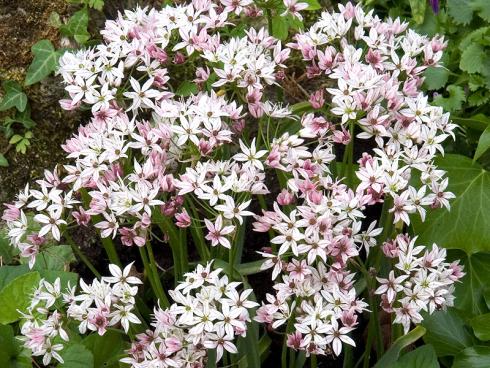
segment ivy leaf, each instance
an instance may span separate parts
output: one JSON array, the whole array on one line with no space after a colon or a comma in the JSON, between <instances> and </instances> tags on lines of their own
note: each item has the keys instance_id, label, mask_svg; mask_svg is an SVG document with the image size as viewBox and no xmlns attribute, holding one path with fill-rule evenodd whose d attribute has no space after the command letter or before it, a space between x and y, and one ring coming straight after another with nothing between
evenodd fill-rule
<instances>
[{"instance_id":1,"label":"ivy leaf","mask_svg":"<svg viewBox=\"0 0 490 368\"><path fill-rule=\"evenodd\" d=\"M8 161L3 154L0 153L0 167L8 167L9 165Z\"/></svg>"},{"instance_id":2,"label":"ivy leaf","mask_svg":"<svg viewBox=\"0 0 490 368\"><path fill-rule=\"evenodd\" d=\"M475 346L466 349L461 352L455 358L453 363L452 368L486 368L490 367L490 347L486 346Z\"/></svg>"},{"instance_id":3,"label":"ivy leaf","mask_svg":"<svg viewBox=\"0 0 490 368\"><path fill-rule=\"evenodd\" d=\"M197 85L194 83L189 81L185 81L180 84L175 93L180 96L186 97L192 95L197 94L198 90Z\"/></svg>"},{"instance_id":4,"label":"ivy leaf","mask_svg":"<svg viewBox=\"0 0 490 368\"><path fill-rule=\"evenodd\" d=\"M21 342L15 338L13 328L9 325L0 325L0 366L7 368L31 368L32 366L30 350L24 349Z\"/></svg>"},{"instance_id":5,"label":"ivy leaf","mask_svg":"<svg viewBox=\"0 0 490 368\"><path fill-rule=\"evenodd\" d=\"M432 345L424 345L402 356L397 362L393 368L439 368L440 366L438 362L436 353Z\"/></svg>"},{"instance_id":6,"label":"ivy leaf","mask_svg":"<svg viewBox=\"0 0 490 368\"><path fill-rule=\"evenodd\" d=\"M94 358L92 353L82 344L77 343L69 346L61 351L60 354L64 361L64 363L58 365L58 367L63 368L94 368Z\"/></svg>"},{"instance_id":7,"label":"ivy leaf","mask_svg":"<svg viewBox=\"0 0 490 368\"><path fill-rule=\"evenodd\" d=\"M0 111L4 111L14 107L19 111L24 111L27 105L27 95L23 91L21 86L16 82L7 80L2 83L2 86L5 92L5 94L0 104Z\"/></svg>"},{"instance_id":8,"label":"ivy leaf","mask_svg":"<svg viewBox=\"0 0 490 368\"><path fill-rule=\"evenodd\" d=\"M30 272L14 279L0 291L0 324L8 324L17 321L20 316L18 310L24 310L29 306L31 297L33 290L37 287L40 280L40 276L38 272Z\"/></svg>"},{"instance_id":9,"label":"ivy leaf","mask_svg":"<svg viewBox=\"0 0 490 368\"><path fill-rule=\"evenodd\" d=\"M489 312L488 306L490 298L487 298L489 290L487 285L490 285L490 274L487 269L490 269L490 253L476 253L472 255L466 255L460 251L454 251L449 254L456 253L464 266L464 270L466 274L462 280L462 282L457 284L454 292L455 300L455 307L471 317Z\"/></svg>"},{"instance_id":10,"label":"ivy leaf","mask_svg":"<svg viewBox=\"0 0 490 368\"><path fill-rule=\"evenodd\" d=\"M490 124L483 132L480 137L479 140L475 153L473 160L478 160L490 147Z\"/></svg>"},{"instance_id":11,"label":"ivy leaf","mask_svg":"<svg viewBox=\"0 0 490 368\"><path fill-rule=\"evenodd\" d=\"M289 26L286 17L278 15L277 15L272 18L272 35L276 38L280 40L284 40L287 38L288 34L288 30Z\"/></svg>"},{"instance_id":12,"label":"ivy leaf","mask_svg":"<svg viewBox=\"0 0 490 368\"><path fill-rule=\"evenodd\" d=\"M449 75L449 71L445 68L441 67L430 67L424 71L424 76L425 78L424 83L428 90L437 90L445 86L448 80Z\"/></svg>"},{"instance_id":13,"label":"ivy leaf","mask_svg":"<svg viewBox=\"0 0 490 368\"><path fill-rule=\"evenodd\" d=\"M462 350L473 345L473 337L466 331L463 320L458 316L454 310L450 309L446 311L437 311L431 315L425 316L422 324L427 330L424 340L426 344L431 344L436 352L437 356L452 356L456 355Z\"/></svg>"},{"instance_id":14,"label":"ivy leaf","mask_svg":"<svg viewBox=\"0 0 490 368\"><path fill-rule=\"evenodd\" d=\"M433 103L436 105L441 106L446 110L451 112L461 110L462 104L465 100L465 94L463 89L459 86L454 85L450 85L446 88L449 94L449 97L444 97L440 95L433 99Z\"/></svg>"},{"instance_id":15,"label":"ivy leaf","mask_svg":"<svg viewBox=\"0 0 490 368\"><path fill-rule=\"evenodd\" d=\"M75 38L73 39L80 44L84 44L90 39L90 34L87 30L89 17L87 8L83 8L72 15L69 20L67 24L60 27L60 30L64 35Z\"/></svg>"},{"instance_id":16,"label":"ivy leaf","mask_svg":"<svg viewBox=\"0 0 490 368\"><path fill-rule=\"evenodd\" d=\"M481 45L473 43L463 50L460 61L460 69L469 73L481 73L484 67L485 60L487 59L485 55L485 51Z\"/></svg>"},{"instance_id":17,"label":"ivy leaf","mask_svg":"<svg viewBox=\"0 0 490 368\"><path fill-rule=\"evenodd\" d=\"M472 319L471 318L470 324L477 338L482 341L489 341L490 339L490 313L485 313L487 314L479 315L477 316Z\"/></svg>"},{"instance_id":18,"label":"ivy leaf","mask_svg":"<svg viewBox=\"0 0 490 368\"><path fill-rule=\"evenodd\" d=\"M34 58L26 73L25 84L27 86L38 82L45 78L57 69L59 54L54 48L50 40L41 40L32 46L31 50L34 55Z\"/></svg>"},{"instance_id":19,"label":"ivy leaf","mask_svg":"<svg viewBox=\"0 0 490 368\"><path fill-rule=\"evenodd\" d=\"M474 163L470 158L461 155L450 154L436 159L437 167L448 172L449 184L447 190L452 192L456 195L455 199L450 201L451 207L450 211L443 209L428 210L426 221L422 223L419 219L414 218L413 226L415 233L419 235L419 242L427 244L435 243L443 247L464 250L467 254L471 254L482 251L490 251L490 225L490 177L490 173L482 168L478 163Z\"/></svg>"},{"instance_id":20,"label":"ivy leaf","mask_svg":"<svg viewBox=\"0 0 490 368\"><path fill-rule=\"evenodd\" d=\"M447 0L447 4L448 12L455 22L459 24L467 24L471 22L473 15L473 10L470 3L470 0Z\"/></svg>"},{"instance_id":21,"label":"ivy leaf","mask_svg":"<svg viewBox=\"0 0 490 368\"><path fill-rule=\"evenodd\" d=\"M121 334L114 331L108 330L102 337L97 334L91 334L83 340L83 345L92 353L94 360L94 366L97 367L116 368L120 366L117 358L115 359L119 354L123 353L124 348Z\"/></svg>"},{"instance_id":22,"label":"ivy leaf","mask_svg":"<svg viewBox=\"0 0 490 368\"><path fill-rule=\"evenodd\" d=\"M36 262L34 268L36 270L43 269L63 271L69 264L76 261L76 259L70 246L68 245L57 245L46 249L36 256Z\"/></svg>"}]
</instances>

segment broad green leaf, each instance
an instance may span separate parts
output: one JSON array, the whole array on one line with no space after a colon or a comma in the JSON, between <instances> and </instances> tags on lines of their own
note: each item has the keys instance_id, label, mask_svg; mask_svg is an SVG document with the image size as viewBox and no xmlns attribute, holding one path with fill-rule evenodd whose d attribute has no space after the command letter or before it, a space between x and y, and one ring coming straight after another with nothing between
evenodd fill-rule
<instances>
[{"instance_id":1,"label":"broad green leaf","mask_svg":"<svg viewBox=\"0 0 490 368\"><path fill-rule=\"evenodd\" d=\"M92 353L94 361L94 367L99 367L114 368L119 367L119 363L117 357L124 352L124 348L122 336L120 333L108 330L103 336L94 333L83 339L83 345Z\"/></svg>"},{"instance_id":2,"label":"broad green leaf","mask_svg":"<svg viewBox=\"0 0 490 368\"><path fill-rule=\"evenodd\" d=\"M272 18L272 36L280 40L284 40L287 38L288 34L288 24L287 19L285 16L277 15Z\"/></svg>"},{"instance_id":3,"label":"broad green leaf","mask_svg":"<svg viewBox=\"0 0 490 368\"><path fill-rule=\"evenodd\" d=\"M475 150L474 160L478 160L490 147L490 124L481 135L479 139L479 140L476 151Z\"/></svg>"},{"instance_id":4,"label":"broad green leaf","mask_svg":"<svg viewBox=\"0 0 490 368\"><path fill-rule=\"evenodd\" d=\"M99 11L103 11L102 10L104 6L104 0L89 0L88 3L89 6Z\"/></svg>"},{"instance_id":5,"label":"broad green leaf","mask_svg":"<svg viewBox=\"0 0 490 368\"><path fill-rule=\"evenodd\" d=\"M402 350L408 346L412 344L423 336L424 336L426 332L425 328L421 326L416 326L413 330L406 334L398 338L385 353L381 359L377 362L374 368L378 368L391 367L398 359Z\"/></svg>"},{"instance_id":6,"label":"broad green leaf","mask_svg":"<svg viewBox=\"0 0 490 368\"><path fill-rule=\"evenodd\" d=\"M321 9L322 7L318 0L302 0L301 2L308 4L308 8L305 9L311 11L312 11Z\"/></svg>"},{"instance_id":7,"label":"broad green leaf","mask_svg":"<svg viewBox=\"0 0 490 368\"><path fill-rule=\"evenodd\" d=\"M11 368L23 368L32 367L30 352L23 348L22 342L15 337L13 329L10 325L0 325L0 367Z\"/></svg>"},{"instance_id":8,"label":"broad green leaf","mask_svg":"<svg viewBox=\"0 0 490 368\"><path fill-rule=\"evenodd\" d=\"M91 352L83 345L79 343L77 343L69 346L62 350L60 354L64 361L64 363L58 365L58 367L67 368L94 368L94 358ZM95 368L101 367L100 365Z\"/></svg>"},{"instance_id":9,"label":"broad green leaf","mask_svg":"<svg viewBox=\"0 0 490 368\"><path fill-rule=\"evenodd\" d=\"M0 167L8 167L9 165L8 161L3 154L0 153Z\"/></svg>"},{"instance_id":10,"label":"broad green leaf","mask_svg":"<svg viewBox=\"0 0 490 368\"><path fill-rule=\"evenodd\" d=\"M0 225L0 254L1 260L3 264L9 264L11 261L13 257L14 253L14 248L10 244L9 238L7 236L6 228L2 229ZM2 268L3 267L0 267L0 272ZM1 291L1 286L0 289Z\"/></svg>"},{"instance_id":11,"label":"broad green leaf","mask_svg":"<svg viewBox=\"0 0 490 368\"><path fill-rule=\"evenodd\" d=\"M445 86L448 80L449 75L449 71L445 68L441 67L430 67L424 71L424 76L425 78L424 83L426 87L430 90L437 90Z\"/></svg>"},{"instance_id":12,"label":"broad green leaf","mask_svg":"<svg viewBox=\"0 0 490 368\"><path fill-rule=\"evenodd\" d=\"M476 13L483 19L488 22L490 22L490 1L486 0L472 0L472 6Z\"/></svg>"},{"instance_id":13,"label":"broad green leaf","mask_svg":"<svg viewBox=\"0 0 490 368\"><path fill-rule=\"evenodd\" d=\"M447 190L455 194L456 198L450 201L451 207L450 212L443 208L428 211L426 221L421 223L420 219L414 218L413 225L414 231L419 237L421 243L430 244L434 243L446 248L462 249L468 254L490 250L490 206L490 173L482 168L478 163L474 163L471 159L460 155L449 154L444 157L436 159L436 163L440 169L447 171L449 182Z\"/></svg>"},{"instance_id":14,"label":"broad green leaf","mask_svg":"<svg viewBox=\"0 0 490 368\"><path fill-rule=\"evenodd\" d=\"M466 331L463 320L458 316L454 310L450 309L446 311L437 311L431 315L425 316L422 324L427 330L424 340L427 344L431 344L435 350L438 356L456 355L465 348L473 345L473 337Z\"/></svg>"},{"instance_id":15,"label":"broad green leaf","mask_svg":"<svg viewBox=\"0 0 490 368\"><path fill-rule=\"evenodd\" d=\"M409 0L413 20L418 24L422 24L424 22L424 18L427 4L427 0Z\"/></svg>"},{"instance_id":16,"label":"broad green leaf","mask_svg":"<svg viewBox=\"0 0 490 368\"><path fill-rule=\"evenodd\" d=\"M72 37L80 44L86 43L90 39L90 34L87 30L89 17L87 8L83 8L73 14L66 25L61 26L60 30L64 35Z\"/></svg>"},{"instance_id":17,"label":"broad green leaf","mask_svg":"<svg viewBox=\"0 0 490 368\"><path fill-rule=\"evenodd\" d=\"M471 319L470 324L477 338L482 341L489 341L490 339L490 313L486 313L475 317Z\"/></svg>"},{"instance_id":18,"label":"broad green leaf","mask_svg":"<svg viewBox=\"0 0 490 368\"><path fill-rule=\"evenodd\" d=\"M197 94L198 90L197 86L195 83L188 81L183 81L179 86L176 91L176 95L186 97L192 95Z\"/></svg>"},{"instance_id":19,"label":"broad green leaf","mask_svg":"<svg viewBox=\"0 0 490 368\"><path fill-rule=\"evenodd\" d=\"M27 95L23 91L21 86L17 82L8 80L1 83L5 93L3 98L0 103L0 111L4 111L14 107L19 111L24 111L27 105Z\"/></svg>"},{"instance_id":20,"label":"broad green leaf","mask_svg":"<svg viewBox=\"0 0 490 368\"><path fill-rule=\"evenodd\" d=\"M453 18L456 23L463 24L467 24L471 22L473 15L473 10L470 3L470 0L447 0L447 6L449 15Z\"/></svg>"},{"instance_id":21,"label":"broad green leaf","mask_svg":"<svg viewBox=\"0 0 490 368\"><path fill-rule=\"evenodd\" d=\"M52 283L58 278L60 279L62 291L66 288L69 281L72 286L77 284L78 278L78 274L70 272L42 269L39 268L37 271L41 277L51 283ZM14 279L20 276L31 272L27 265L7 265L0 267L0 290L1 290Z\"/></svg>"},{"instance_id":22,"label":"broad green leaf","mask_svg":"<svg viewBox=\"0 0 490 368\"><path fill-rule=\"evenodd\" d=\"M481 73L485 67L485 62L489 59L486 55L485 49L480 45L476 43L472 43L466 48L462 51L459 67L460 65L460 69L469 73Z\"/></svg>"},{"instance_id":23,"label":"broad green leaf","mask_svg":"<svg viewBox=\"0 0 490 368\"><path fill-rule=\"evenodd\" d=\"M461 110L462 104L465 100L465 94L463 89L459 86L453 85L449 85L446 89L450 95L448 97L444 97L440 95L434 98L433 102L435 105L442 106L446 110L451 112Z\"/></svg>"},{"instance_id":24,"label":"broad green leaf","mask_svg":"<svg viewBox=\"0 0 490 368\"><path fill-rule=\"evenodd\" d=\"M62 271L66 269L69 264L76 261L76 259L74 255L70 245L57 245L46 249L36 256L36 262L34 268L36 270L45 269Z\"/></svg>"},{"instance_id":25,"label":"broad green leaf","mask_svg":"<svg viewBox=\"0 0 490 368\"><path fill-rule=\"evenodd\" d=\"M411 331L397 339L385 353L382 357L376 364L373 368L379 368L392 367L397 361L402 350L408 346L412 344L422 337L426 333L426 329L419 325Z\"/></svg>"},{"instance_id":26,"label":"broad green leaf","mask_svg":"<svg viewBox=\"0 0 490 368\"><path fill-rule=\"evenodd\" d=\"M402 356L397 362L393 368L439 368L440 366L438 362L437 356L434 349L432 345L424 345Z\"/></svg>"},{"instance_id":27,"label":"broad green leaf","mask_svg":"<svg viewBox=\"0 0 490 368\"><path fill-rule=\"evenodd\" d=\"M461 282L456 285L455 294L455 307L460 310L464 311L468 317L475 316L489 312L486 300L486 294L489 289L490 283L490 274L488 271L490 268L490 253L478 253L470 255L466 255L459 251L452 251L458 254L455 258L459 258L464 266L465 275Z\"/></svg>"},{"instance_id":28,"label":"broad green leaf","mask_svg":"<svg viewBox=\"0 0 490 368\"><path fill-rule=\"evenodd\" d=\"M490 367L490 346L475 346L466 349L459 353L455 358L453 363L452 368L486 368Z\"/></svg>"},{"instance_id":29,"label":"broad green leaf","mask_svg":"<svg viewBox=\"0 0 490 368\"><path fill-rule=\"evenodd\" d=\"M39 41L32 46L31 50L34 55L34 58L26 73L25 85L31 85L40 81L56 70L57 65L60 54L54 48L51 41L45 39Z\"/></svg>"},{"instance_id":30,"label":"broad green leaf","mask_svg":"<svg viewBox=\"0 0 490 368\"><path fill-rule=\"evenodd\" d=\"M6 324L14 322L18 320L20 316L18 310L25 310L29 305L33 290L38 286L40 280L40 276L38 272L30 272L14 279L0 291L0 324Z\"/></svg>"}]
</instances>

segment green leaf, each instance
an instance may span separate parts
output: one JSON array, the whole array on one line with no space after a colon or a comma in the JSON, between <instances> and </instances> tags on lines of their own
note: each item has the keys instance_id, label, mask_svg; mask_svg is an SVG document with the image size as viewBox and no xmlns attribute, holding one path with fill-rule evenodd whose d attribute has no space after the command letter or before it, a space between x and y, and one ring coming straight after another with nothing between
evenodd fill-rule
<instances>
[{"instance_id":1,"label":"green leaf","mask_svg":"<svg viewBox=\"0 0 490 368\"><path fill-rule=\"evenodd\" d=\"M490 367L490 347L486 346L475 346L466 349L456 356L453 363L452 368L486 368Z\"/></svg>"},{"instance_id":2,"label":"green leaf","mask_svg":"<svg viewBox=\"0 0 490 368\"><path fill-rule=\"evenodd\" d=\"M70 245L57 245L49 248L39 253L36 257L36 262L34 268L36 270L45 269L62 271L66 269L69 264L76 261L76 259L74 255Z\"/></svg>"},{"instance_id":3,"label":"green leaf","mask_svg":"<svg viewBox=\"0 0 490 368\"><path fill-rule=\"evenodd\" d=\"M64 361L64 363L58 365L58 367L69 368L94 368L94 358L91 352L83 345L76 343L78 344L73 344L62 350L60 354ZM98 368L101 366L96 366Z\"/></svg>"},{"instance_id":4,"label":"green leaf","mask_svg":"<svg viewBox=\"0 0 490 368\"><path fill-rule=\"evenodd\" d=\"M284 40L287 38L288 34L288 29L289 27L287 19L285 16L277 15L272 18L272 36L280 40Z\"/></svg>"},{"instance_id":5,"label":"green leaf","mask_svg":"<svg viewBox=\"0 0 490 368\"><path fill-rule=\"evenodd\" d=\"M456 355L465 348L473 345L473 337L465 330L464 321L458 316L454 310L450 309L446 311L437 311L431 315L425 316L422 325L427 329L427 333L424 338L425 343L433 346L438 356Z\"/></svg>"},{"instance_id":6,"label":"green leaf","mask_svg":"<svg viewBox=\"0 0 490 368\"><path fill-rule=\"evenodd\" d=\"M180 84L175 93L180 96L186 97L192 95L197 94L198 90L197 85L194 83L189 81L185 81Z\"/></svg>"},{"instance_id":7,"label":"green leaf","mask_svg":"<svg viewBox=\"0 0 490 368\"><path fill-rule=\"evenodd\" d=\"M425 13L427 4L427 0L409 0L409 2L411 9L412 17L417 24L422 24L424 21Z\"/></svg>"},{"instance_id":8,"label":"green leaf","mask_svg":"<svg viewBox=\"0 0 490 368\"><path fill-rule=\"evenodd\" d=\"M490 339L490 313L486 313L475 317L471 319L470 324L477 338L482 341L489 341Z\"/></svg>"},{"instance_id":9,"label":"green leaf","mask_svg":"<svg viewBox=\"0 0 490 368\"><path fill-rule=\"evenodd\" d=\"M9 141L10 144L16 144L22 140L23 138L23 136L17 134L13 136L12 136Z\"/></svg>"},{"instance_id":10,"label":"green leaf","mask_svg":"<svg viewBox=\"0 0 490 368\"><path fill-rule=\"evenodd\" d=\"M490 124L481 135L479 139L478 146L477 146L473 160L476 160L480 158L490 147Z\"/></svg>"},{"instance_id":11,"label":"green leaf","mask_svg":"<svg viewBox=\"0 0 490 368\"><path fill-rule=\"evenodd\" d=\"M382 357L376 364L373 368L379 368L392 367L398 359L400 354L403 349L412 344L419 339L426 333L426 329L419 325L411 331L397 339L385 353Z\"/></svg>"},{"instance_id":12,"label":"green leaf","mask_svg":"<svg viewBox=\"0 0 490 368\"><path fill-rule=\"evenodd\" d=\"M13 280L18 277L29 272L30 271L27 265L20 265L16 266L10 265L6 265L1 267L0 268L0 291Z\"/></svg>"},{"instance_id":13,"label":"green leaf","mask_svg":"<svg viewBox=\"0 0 490 368\"><path fill-rule=\"evenodd\" d=\"M432 345L424 345L402 356L398 361L393 368L439 368L440 366L438 362L436 353Z\"/></svg>"},{"instance_id":14,"label":"green leaf","mask_svg":"<svg viewBox=\"0 0 490 368\"><path fill-rule=\"evenodd\" d=\"M462 282L457 284L454 294L455 298L455 307L460 310L464 311L466 315L474 316L489 312L487 305L490 297L486 304L485 298L490 282L490 274L488 271L490 268L490 253L477 253L472 255L458 254L457 258L461 259L466 274L462 280Z\"/></svg>"},{"instance_id":15,"label":"green leaf","mask_svg":"<svg viewBox=\"0 0 490 368\"><path fill-rule=\"evenodd\" d=\"M433 101L435 105L442 106L446 110L451 112L461 110L462 104L465 100L465 94L463 88L459 86L454 85L450 85L446 88L450 96L444 97L441 95L437 96Z\"/></svg>"},{"instance_id":16,"label":"green leaf","mask_svg":"<svg viewBox=\"0 0 490 368\"><path fill-rule=\"evenodd\" d=\"M478 14L481 18L488 22L490 22L490 2L487 0L472 0L472 6L473 8Z\"/></svg>"},{"instance_id":17,"label":"green leaf","mask_svg":"<svg viewBox=\"0 0 490 368\"><path fill-rule=\"evenodd\" d=\"M22 344L19 340L15 338L13 328L9 325L0 325L0 366L7 368L23 368L32 367L30 351L23 348Z\"/></svg>"},{"instance_id":18,"label":"green leaf","mask_svg":"<svg viewBox=\"0 0 490 368\"><path fill-rule=\"evenodd\" d=\"M32 46L31 50L34 55L34 58L26 73L25 85L31 85L42 80L56 70L58 61L60 54L54 48L50 40L41 40Z\"/></svg>"},{"instance_id":19,"label":"green leaf","mask_svg":"<svg viewBox=\"0 0 490 368\"><path fill-rule=\"evenodd\" d=\"M311 11L318 10L322 8L321 4L317 1L319 0L302 0L301 2L308 4L308 8L306 8L306 10Z\"/></svg>"},{"instance_id":20,"label":"green leaf","mask_svg":"<svg viewBox=\"0 0 490 368\"><path fill-rule=\"evenodd\" d=\"M488 58L483 47L479 44L473 43L463 50L460 61L460 69L469 73L481 73L485 67L485 63Z\"/></svg>"},{"instance_id":21,"label":"green leaf","mask_svg":"<svg viewBox=\"0 0 490 368\"><path fill-rule=\"evenodd\" d=\"M0 167L8 167L9 165L8 161L3 154L0 153Z\"/></svg>"},{"instance_id":22,"label":"green leaf","mask_svg":"<svg viewBox=\"0 0 490 368\"><path fill-rule=\"evenodd\" d=\"M470 4L470 0L447 0L447 6L449 15L453 18L456 23L463 24L467 24L471 22L473 15L473 10Z\"/></svg>"},{"instance_id":23,"label":"green leaf","mask_svg":"<svg viewBox=\"0 0 490 368\"><path fill-rule=\"evenodd\" d=\"M95 9L99 11L103 11L102 10L104 6L104 0L89 0L88 3L88 4L90 7Z\"/></svg>"},{"instance_id":24,"label":"green leaf","mask_svg":"<svg viewBox=\"0 0 490 368\"><path fill-rule=\"evenodd\" d=\"M430 244L434 243L446 248L462 249L468 254L490 250L490 206L490 173L482 168L479 164L464 156L451 154L447 154L445 157L436 159L436 163L439 168L446 171L449 179L449 184L447 190L454 193L456 198L450 201L451 207L450 212L443 208L428 211L426 221L422 223L419 218L414 218L413 225L414 231L419 237L421 243Z\"/></svg>"},{"instance_id":25,"label":"green leaf","mask_svg":"<svg viewBox=\"0 0 490 368\"><path fill-rule=\"evenodd\" d=\"M430 67L424 71L424 76L425 78L424 83L427 89L432 90L437 90L445 86L448 80L449 75L449 71L445 68L441 67Z\"/></svg>"},{"instance_id":26,"label":"green leaf","mask_svg":"<svg viewBox=\"0 0 490 368\"><path fill-rule=\"evenodd\" d=\"M87 8L83 8L73 14L66 25L62 25L60 29L63 34L67 36L73 37L78 44L83 44L87 42L90 38L90 34L87 30L89 17Z\"/></svg>"},{"instance_id":27,"label":"green leaf","mask_svg":"<svg viewBox=\"0 0 490 368\"><path fill-rule=\"evenodd\" d=\"M14 279L0 291L0 324L6 324L14 322L18 320L20 316L18 310L24 310L29 306L33 290L38 286L40 280L40 276L38 272L30 272Z\"/></svg>"},{"instance_id":28,"label":"green leaf","mask_svg":"<svg viewBox=\"0 0 490 368\"><path fill-rule=\"evenodd\" d=\"M123 340L121 334L117 332L109 330L102 336L95 333L90 335L83 340L83 345L92 353L95 367L118 368L119 364L117 357L124 352Z\"/></svg>"},{"instance_id":29,"label":"green leaf","mask_svg":"<svg viewBox=\"0 0 490 368\"><path fill-rule=\"evenodd\" d=\"M14 107L19 111L24 111L27 105L27 95L23 91L21 86L16 82L7 80L2 83L2 86L5 92L4 96L0 103L0 111L4 111Z\"/></svg>"}]
</instances>

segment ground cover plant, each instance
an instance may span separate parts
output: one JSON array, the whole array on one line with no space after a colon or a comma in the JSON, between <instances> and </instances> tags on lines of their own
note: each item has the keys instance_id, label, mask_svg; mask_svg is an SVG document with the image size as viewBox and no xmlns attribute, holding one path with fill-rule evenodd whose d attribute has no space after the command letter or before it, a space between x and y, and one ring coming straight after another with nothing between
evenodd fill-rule
<instances>
[{"instance_id":1,"label":"ground cover plant","mask_svg":"<svg viewBox=\"0 0 490 368\"><path fill-rule=\"evenodd\" d=\"M489 358L485 286L476 269L487 257L471 258L486 245L474 246L468 232L456 232L462 225L450 217L454 213L464 221L473 221L461 204L471 187L488 183L488 172L470 159L452 153L441 158L460 130L434 96L424 92L424 82L440 69L447 42L443 35L425 36L400 18L379 18L374 11L348 2L324 9L315 1L253 2L249 0L196 1L165 5L160 9L135 7L106 22L99 43L62 53L57 62L67 96L59 102L65 110L84 110L92 116L63 146L67 159L19 192L3 213L9 245L2 248L2 260L10 265L0 267L0 334L6 345L0 361L19 366L110 367L258 367L268 364L284 367L392 367L485 366ZM91 258L80 245L80 233L93 239L93 247L103 248L105 260ZM464 327L465 317L452 308L458 302L476 311L472 324L475 337ZM481 284L476 290L459 288L466 273ZM448 253L447 248L465 249L467 253ZM79 261L78 276L69 264ZM460 176L445 175L457 168Z\"/></svg>"}]
</instances>

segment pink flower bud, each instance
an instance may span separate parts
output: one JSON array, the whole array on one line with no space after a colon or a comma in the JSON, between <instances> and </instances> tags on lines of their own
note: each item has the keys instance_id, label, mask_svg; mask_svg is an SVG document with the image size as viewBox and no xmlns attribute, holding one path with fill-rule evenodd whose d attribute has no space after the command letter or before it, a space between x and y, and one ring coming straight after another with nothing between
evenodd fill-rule
<instances>
[{"instance_id":1,"label":"pink flower bud","mask_svg":"<svg viewBox=\"0 0 490 368\"><path fill-rule=\"evenodd\" d=\"M318 109L322 108L325 102L323 89L319 89L321 90L318 90L312 94L311 95L309 101L310 103L314 109Z\"/></svg>"},{"instance_id":2,"label":"pink flower bud","mask_svg":"<svg viewBox=\"0 0 490 368\"><path fill-rule=\"evenodd\" d=\"M277 195L277 200L278 204L283 206L286 205L290 205L294 200L294 195L285 189L284 188L278 196Z\"/></svg>"},{"instance_id":3,"label":"pink flower bud","mask_svg":"<svg viewBox=\"0 0 490 368\"><path fill-rule=\"evenodd\" d=\"M183 209L183 211L179 213L175 214L176 224L179 227L184 228L190 226L191 222L191 219L189 215L185 209Z\"/></svg>"},{"instance_id":4,"label":"pink flower bud","mask_svg":"<svg viewBox=\"0 0 490 368\"><path fill-rule=\"evenodd\" d=\"M179 52L178 51L175 55L173 60L174 64L183 64L186 60L185 55Z\"/></svg>"}]
</instances>

